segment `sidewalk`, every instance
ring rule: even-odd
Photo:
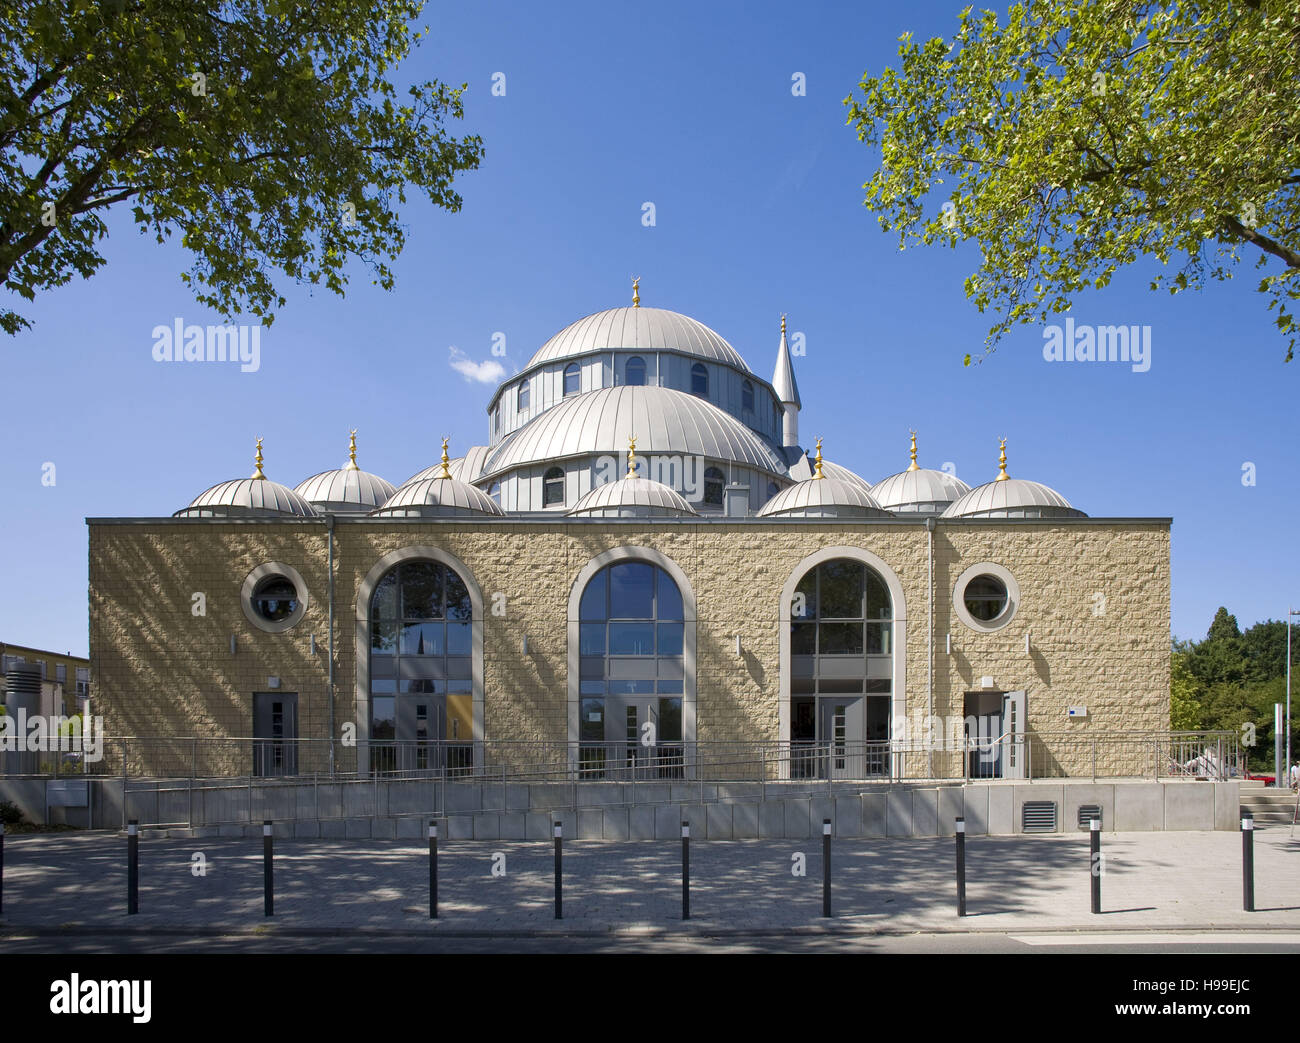
[[[126,838],[116,834],[7,835],[0,939],[17,928],[82,933],[127,930],[202,934],[239,932],[527,934],[607,932],[731,934],[833,929],[883,933],[1181,929],[1300,929],[1300,842],[1282,828],[1256,832],[1255,914],[1242,911],[1241,834],[1224,832],[1103,833],[1102,915],[1090,914],[1088,835],[975,837],[967,839],[967,918],[956,917],[953,838],[836,840],[832,856],[834,920],[822,919],[822,841],[691,841],[691,921],[681,921],[680,841],[623,843],[564,841],[563,921],[553,916],[553,851],[551,842],[440,842],[440,919],[428,919],[428,850],[424,841],[275,841],[275,917],[263,917],[262,840],[141,838],[140,915],[126,916]],[[792,876],[792,856],[803,852],[807,876]],[[492,876],[495,853],[504,855],[504,876]],[[193,874],[196,852],[206,860],[206,876]]]

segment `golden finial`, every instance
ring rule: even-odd
[[[356,460],[356,429],[351,429],[350,436],[349,462],[345,469],[355,470],[359,470]]]
[[[637,477],[636,468],[637,470],[637,463],[635,453],[636,442],[637,440],[634,433],[630,438],[629,444],[628,467],[626,478],[633,478]]]
[[[786,334],[786,314],[783,313],[781,319],[781,332],[783,339]]]
[[[266,476],[263,472],[263,465],[262,442],[263,440],[260,436],[256,441],[256,473],[251,477],[255,480],[265,480]]]
[[[639,277],[634,277],[633,282],[633,307],[638,309],[640,305],[639,288]]]
[[[916,431],[912,429],[911,433],[910,464],[907,470],[911,471],[920,470],[917,460]]]
[[[1005,448],[1007,439],[1001,438],[1000,442],[999,473],[994,481],[1007,481],[1009,477],[1006,471],[1006,455]]]
[[[822,470],[823,466],[823,461],[821,449],[822,443],[822,438],[818,438],[816,442],[815,473],[813,477],[816,480],[825,478]]]
[[[441,467],[436,477],[440,479],[451,479],[452,477],[449,468],[449,462],[448,447],[449,439],[445,436],[442,440]]]

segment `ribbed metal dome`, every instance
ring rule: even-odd
[[[376,517],[462,517],[503,516],[503,511],[491,498],[475,487],[453,478],[435,478],[410,481],[398,489],[383,506],[370,513]]]
[[[456,458],[449,461],[448,468],[453,478],[470,483],[476,481],[482,470],[482,466],[491,449],[486,446],[474,446],[469,449],[464,457]],[[403,483],[405,485],[428,478],[437,477],[441,470],[441,464],[434,464],[422,470]]]
[[[665,351],[673,350],[730,365],[742,371],[749,371],[743,359],[727,341],[707,326],[685,315],[659,308],[623,307],[599,312],[574,322],[549,339],[530,359],[525,370],[536,365],[600,351],[621,350]]]
[[[567,514],[571,516],[610,517],[653,517],[698,516],[698,512],[681,496],[669,486],[654,480],[637,477],[630,477],[597,486],[582,496]]]
[[[1001,481],[996,480],[977,487],[959,498],[944,511],[942,517],[1033,518],[1086,517],[1085,513],[1074,508],[1059,493],[1043,484],[1023,479],[1009,478]]]
[[[352,466],[318,473],[302,482],[293,490],[324,513],[366,513],[380,506],[396,492],[396,486],[380,477]]]
[[[859,485],[864,491],[872,492],[874,499],[874,490],[870,483],[848,468],[824,459],[822,462],[824,478],[833,478]],[[789,477],[797,482],[811,478],[814,473],[813,465],[806,453],[789,468]]]
[[[824,477],[804,480],[777,493],[759,512],[759,517],[890,518],[890,514],[881,508],[874,498],[857,483],[835,478]]]
[[[733,417],[700,398],[668,388],[623,385],[576,395],[543,413],[503,440],[495,449],[482,470],[481,480],[527,465],[599,453],[619,454],[634,435],[644,454],[685,454],[738,463],[785,478],[788,469],[779,454]]]
[[[920,468],[901,472],[883,479],[871,487],[872,494],[881,507],[893,513],[940,514],[951,504],[971,491],[971,486],[955,476],[940,470]]]
[[[175,513],[174,517],[295,516],[302,517],[315,517],[318,513],[303,496],[286,486],[263,477],[237,479],[220,483],[199,494],[186,508]]]

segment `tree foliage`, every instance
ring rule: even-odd
[[[280,0],[228,0],[222,4],[166,0],[0,0],[0,282],[23,298],[93,273],[106,262],[98,246],[107,233],[104,215],[113,205],[129,205],[138,226],[161,242],[177,231],[195,260],[183,277],[201,302],[228,315],[248,309],[269,324],[284,301],[273,286],[275,273],[344,293],[349,259],[360,259],[385,289],[394,283],[388,262],[401,251],[405,236],[395,208],[414,185],[435,205],[456,212],[463,202],[452,186],[456,174],[477,167],[483,150],[478,136],[452,137],[444,124],[463,117],[462,91],[431,80],[410,87],[403,101],[389,77],[421,36],[406,24],[420,12],[423,0],[315,0],[309,5]],[[31,323],[14,311],[0,306],[0,327],[11,333]]]
[[[981,312],[993,307],[1000,316],[987,334],[986,355],[1015,323],[1047,322],[1048,313],[1067,311],[1080,290],[1105,287],[1118,269],[1144,256],[1160,262],[1150,287],[1175,293],[1230,278],[1247,258],[1265,271],[1258,285],[1292,356],[1300,328],[1291,309],[1300,292],[1300,86],[1295,57],[1300,40],[1300,7],[1292,0],[1231,0],[1178,3],[1137,0],[1030,0],[1012,7],[1003,23],[995,12],[964,10],[954,40],[901,38],[898,67],[861,79],[860,94],[845,100],[861,141],[880,148],[881,165],[865,185],[866,205],[901,244],[976,242],[983,254],[979,269],[966,279],[965,292]]]

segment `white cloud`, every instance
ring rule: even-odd
[[[453,369],[464,376],[466,380],[486,384],[495,384],[505,377],[506,372],[501,363],[493,359],[486,360],[480,363],[472,360],[458,348],[453,345],[450,349],[450,364]]]

